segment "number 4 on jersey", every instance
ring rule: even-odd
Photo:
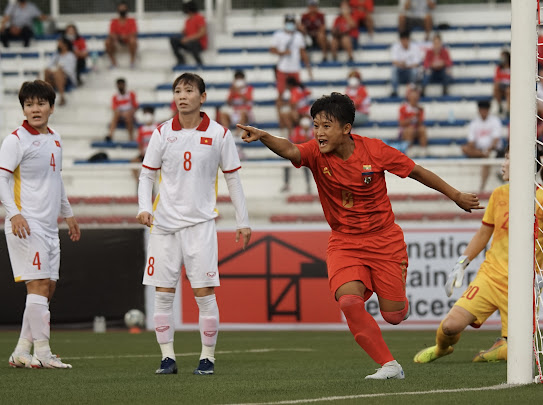
[[[33,265],[36,266],[37,266],[38,270],[41,270],[41,264],[40,259],[39,252],[36,252],[36,253],[33,260]]]

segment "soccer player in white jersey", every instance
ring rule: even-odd
[[[19,100],[26,118],[23,124],[5,138],[0,149],[0,199],[6,211],[5,232],[10,259],[15,281],[26,283],[27,295],[19,341],[8,362],[12,367],[43,368],[71,368],[70,364],[63,363],[61,359],[52,354],[49,343],[50,333],[50,320],[49,303],[55,291],[56,283],[59,278],[60,248],[57,220],[60,214],[68,225],[70,238],[73,242],[80,240],[80,229],[67,199],[61,175],[62,165],[62,142],[59,134],[48,127],[48,120],[54,110],[55,90],[47,83],[40,80],[22,83],[19,93]],[[34,345],[34,357],[29,353]]]
[[[177,368],[173,345],[174,335],[173,302],[182,268],[184,264],[199,310],[199,324],[202,346],[199,364],[193,374],[209,375],[214,373],[215,349],[219,324],[219,314],[214,288],[219,286],[217,237],[215,219],[218,215],[216,208],[216,183],[219,168],[223,172],[234,207],[237,226],[236,241],[243,240],[243,249],[249,242],[251,233],[245,199],[238,171],[241,165],[232,133],[199,110],[206,99],[205,84],[200,76],[190,73],[184,73],[175,80],[172,87],[178,114],[162,124],[154,131],[144,158],[138,189],[139,209],[137,217],[140,223],[151,227],[143,284],[155,286],[154,320],[156,335],[162,354],[161,364],[156,374],[177,374]],[[161,170],[159,192],[153,206],[151,201],[155,172]]]

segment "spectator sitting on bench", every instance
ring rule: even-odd
[[[44,21],[48,19],[33,2],[23,0],[19,0],[15,2],[9,2],[5,10],[4,15],[0,24],[0,38],[5,48],[9,47],[9,41],[13,39],[19,39],[23,41],[24,47],[29,47],[30,39],[34,36],[33,23],[35,19],[38,19]]]
[[[69,24],[65,29],[64,33],[64,37],[70,41],[72,45],[73,51],[77,59],[77,84],[80,85],[82,84],[81,77],[81,73],[85,71],[86,67],[86,60],[88,56],[88,52],[85,39],[81,36],[80,36],[76,27],[74,24]]]
[[[134,122],[134,114],[138,106],[135,93],[132,91],[126,91],[126,82],[124,78],[119,78],[116,82],[118,92],[112,96],[112,105],[113,117],[110,126],[109,134],[105,139],[106,141],[111,142],[116,128],[120,121],[124,122],[128,131],[129,140],[133,142]]]
[[[137,140],[139,153],[139,155],[130,161],[133,163],[142,163],[145,155],[149,142],[154,131],[158,126],[158,124],[155,120],[155,108],[153,107],[147,106],[143,108],[142,123],[138,129],[138,136]],[[134,169],[133,172],[135,179],[138,180],[139,176],[140,169]]]
[[[58,39],[57,48],[57,52],[52,57],[44,73],[44,77],[45,81],[52,85],[60,94],[59,106],[62,106],[66,104],[65,93],[66,88],[72,86],[77,86],[77,75],[76,71],[77,61],[76,57],[72,50],[72,45],[70,41],[64,37]]]

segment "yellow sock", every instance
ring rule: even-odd
[[[449,347],[455,345],[459,341],[461,334],[459,333],[455,335],[451,336],[446,335],[443,331],[442,326],[443,321],[439,327],[436,334],[436,342],[437,346],[436,350],[436,354],[441,355],[447,353]]]

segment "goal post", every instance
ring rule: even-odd
[[[533,382],[533,309],[534,245],[534,204],[535,192],[534,187],[536,120],[536,97],[535,92],[537,36],[537,0],[511,0],[512,17],[511,30],[511,75],[510,167],[509,234],[508,348],[507,384],[527,384]]]

